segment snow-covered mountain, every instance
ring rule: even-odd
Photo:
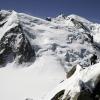
[[[60,91],[60,89],[56,89],[56,93],[52,92],[50,93],[56,86],[62,82],[60,86],[62,90],[63,86],[66,91],[65,87],[69,85],[65,85],[63,84],[67,83],[66,76],[68,72],[70,72],[73,67],[73,66],[77,66],[78,64],[83,67],[81,68],[85,68],[87,69],[82,69],[82,73],[83,77],[86,73],[84,71],[90,69],[88,69],[91,64],[90,60],[91,56],[95,53],[98,57],[98,61],[96,62],[99,62],[100,58],[99,59],[100,53],[100,24],[94,23],[87,20],[86,19],[76,15],[71,15],[67,16],[62,14],[55,18],[51,18],[49,17],[45,19],[43,19],[35,17],[22,13],[18,13],[14,11],[10,11],[2,10],[0,12],[0,68],[0,95],[1,93],[0,98],[3,100],[31,100],[35,100],[33,99],[39,100],[43,100],[48,98],[48,100],[60,100],[56,98],[52,99],[55,94]],[[80,78],[80,80],[76,76],[81,75],[77,74],[79,75],[75,75],[76,78],[72,78],[70,82],[69,82],[70,78],[69,78],[68,82],[71,84],[76,79],[75,84],[73,85],[77,85],[81,79],[83,83],[84,78]],[[95,77],[99,75],[99,73],[98,72],[95,76]],[[90,81],[90,77],[86,79]],[[91,75],[91,79],[93,78]],[[95,84],[94,80],[93,83]],[[67,94],[66,92],[65,95]],[[72,100],[74,99],[69,99]]]

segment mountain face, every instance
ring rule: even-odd
[[[56,18],[52,18],[51,20],[47,21],[37,18],[27,15],[19,13],[17,13],[14,11],[4,11],[2,10],[0,14],[0,19],[1,17],[0,24],[1,28],[0,31],[2,35],[1,34],[0,47],[0,63],[1,65],[5,64],[10,61],[11,62],[15,61],[16,62],[20,63],[24,62],[28,62],[36,57],[34,56],[37,55],[41,55],[41,52],[47,51],[51,51],[49,50],[53,51],[51,52],[58,56],[62,63],[64,63],[65,68],[67,68],[67,66],[71,66],[79,64],[85,67],[89,66],[90,64],[89,60],[92,54],[95,52],[98,52],[98,48],[99,50],[100,48],[97,44],[99,43],[92,37],[95,35],[93,28],[94,26],[96,29],[95,25],[92,24],[94,23],[87,21],[87,20],[76,15],[72,15],[68,16],[61,15]],[[96,51],[95,50],[95,48],[97,48]]]
[[[0,64],[7,63],[7,61],[12,61],[18,57],[18,63],[26,62],[30,61],[32,57],[35,57],[35,52],[33,48],[31,46],[28,40],[23,33],[23,31],[20,25],[19,25],[15,27],[10,29],[9,31],[5,33],[5,35],[1,38],[0,45],[0,53],[1,51],[0,55],[0,59],[1,63]]]
[[[81,100],[80,94],[90,95],[88,97],[92,95],[94,99],[98,95],[98,90],[96,90],[99,85],[99,67],[98,69],[99,64],[95,65],[91,68],[91,58],[94,53],[97,57],[96,63],[98,63],[100,59],[100,24],[94,23],[87,20],[79,16],[73,14],[68,16],[62,14],[55,18],[49,18],[43,19],[31,16],[23,13],[19,13],[12,11],[1,10],[0,13],[0,68],[0,82],[1,80],[0,94],[2,94],[0,97],[3,100],[34,100],[36,97],[36,100]],[[20,67],[22,68],[19,71],[14,69]],[[74,67],[80,64],[80,67]],[[72,84],[71,86],[68,84]],[[27,66],[24,68],[22,67]],[[2,84],[4,87],[3,89]],[[67,80],[66,78],[67,75]]]
[[[28,62],[32,60],[32,58],[35,58],[35,51],[34,51],[34,48],[33,49],[28,39],[27,39],[27,37],[25,36],[24,31],[21,25],[20,25],[20,22],[18,22],[16,23],[16,26],[13,26],[11,28],[9,28],[9,30],[6,31],[1,38],[1,40],[0,40],[0,64],[5,66],[8,62],[13,62],[15,59],[20,65],[22,62]],[[1,26],[1,29],[6,26],[6,24],[8,24],[9,23],[9,24],[12,24],[13,22],[12,23],[9,23],[9,19],[6,18],[12,16],[11,14],[15,13],[15,12],[11,12],[10,16],[9,14],[6,14],[4,15],[1,13],[0,17],[1,16],[1,20],[0,20],[2,24],[0,25]],[[10,13],[9,11],[8,13]],[[5,19],[6,21],[4,21]],[[9,15],[9,16],[6,15]],[[17,16],[17,15],[16,16]],[[12,20],[13,20],[13,19]],[[4,22],[3,21],[4,21]],[[9,27],[9,26],[8,27]],[[2,31],[1,32],[2,32]]]

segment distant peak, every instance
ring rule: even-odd
[[[56,17],[58,18],[69,17],[73,18],[80,17],[82,17],[75,14],[65,15],[67,14],[62,13],[61,14]]]
[[[62,13],[55,18],[60,19],[62,18],[65,19],[67,16],[64,14]]]
[[[60,15],[55,18],[58,20],[68,20],[75,19],[75,20],[87,23],[89,23],[91,22],[86,19],[78,15],[74,14],[67,15],[62,13]]]
[[[91,22],[86,19],[78,15],[74,14],[71,14],[66,17],[69,19],[75,19],[75,20],[83,22],[89,23]]]
[[[82,17],[80,16],[75,14],[71,14],[66,17]]]
[[[84,19],[84,18],[78,15],[74,14],[71,14],[66,17],[72,19],[72,18],[75,19]]]

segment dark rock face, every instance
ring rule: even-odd
[[[89,92],[85,91],[81,92],[77,100],[94,100]]]
[[[67,74],[67,78],[69,78],[73,75],[76,70],[76,66],[74,66]]]
[[[61,100],[61,99],[64,94],[65,90],[63,90],[59,92],[50,100]]]
[[[25,35],[24,33],[23,35],[23,30],[21,26],[22,25],[19,25],[11,29],[6,33],[5,34],[0,41],[0,64],[3,65],[7,63],[7,62],[11,62],[16,58],[18,59],[18,63],[27,62],[31,61],[33,57],[34,59],[35,55],[35,52],[26,36]]]
[[[0,21],[3,21],[6,17],[7,15],[0,14]]]
[[[46,19],[47,21],[51,21],[53,20],[49,17],[47,17]]]
[[[85,31],[90,32],[89,28],[86,26],[81,22],[77,20],[72,18],[71,20],[74,24],[76,26],[79,28],[83,28]]]
[[[94,100],[100,100],[100,81],[99,81],[93,91],[92,97],[93,95]]]
[[[82,91],[81,92],[78,98],[78,100],[100,100],[100,80],[96,85],[92,92],[88,91],[90,90],[85,89]]]

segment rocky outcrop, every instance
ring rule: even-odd
[[[15,60],[16,58],[18,62],[18,63],[27,62],[31,61],[33,57],[34,59],[35,55],[35,52],[31,45],[29,41],[23,32],[24,32],[20,24],[12,28],[7,32],[6,32],[2,38],[1,37],[0,44],[0,63],[1,65],[5,65],[7,62],[11,62]]]

